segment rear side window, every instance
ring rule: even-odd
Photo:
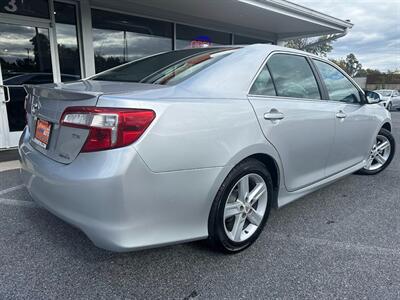
[[[326,86],[330,100],[341,101],[349,103],[360,103],[360,97],[359,90],[353,85],[349,79],[338,70],[332,66],[326,63],[322,62],[318,60],[314,60],[315,64],[317,67]]]
[[[313,99],[321,99],[318,85],[311,68],[306,58],[301,56],[286,54],[275,54],[268,60],[267,64],[274,82],[276,90],[278,96],[287,97]]]
[[[253,84],[253,85],[250,90],[250,94],[255,95],[272,96],[276,96],[276,92],[274,86],[270,73],[267,66],[264,66],[264,67],[258,76]]]

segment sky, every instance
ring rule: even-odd
[[[350,19],[354,26],[350,31],[347,36],[341,38],[333,43],[334,50],[327,56],[330,58],[344,58],[350,53],[354,53],[364,68],[378,69],[382,71],[400,69],[400,0],[288,0],[294,3],[322,12],[334,17],[344,20]]]

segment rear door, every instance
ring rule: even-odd
[[[344,170],[362,162],[366,157],[369,152],[375,131],[378,124],[374,121],[374,117],[368,113],[360,98],[360,91],[347,77],[344,73],[330,63],[316,59],[312,59],[327,91],[327,101],[333,106],[335,117],[335,137],[333,146],[328,160],[326,172],[328,176]]]
[[[255,110],[260,124],[266,138],[272,143],[279,153],[282,161],[286,188],[290,191],[297,190],[325,178],[325,168],[329,154],[329,150],[333,144],[335,120],[331,105],[327,102],[321,100],[321,93],[316,79],[313,73],[309,60],[305,56],[283,53],[274,53],[268,60],[255,81],[250,91],[249,99]]]

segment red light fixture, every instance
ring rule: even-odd
[[[87,107],[69,107],[64,112],[61,118],[61,125],[71,127],[88,129],[89,133],[81,152],[91,152],[111,149],[123,147],[131,144],[138,140],[155,118],[156,114],[153,110],[141,109],[109,108]]]

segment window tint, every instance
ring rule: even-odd
[[[135,60],[158,53],[172,50],[173,41],[172,38],[172,23],[155,20],[134,16],[105,11],[96,9],[92,9],[93,44],[95,55],[95,63],[96,73],[124,63]]]
[[[149,57],[126,64],[104,72],[91,78],[93,80],[113,81],[136,82],[159,84],[169,84],[176,83],[185,79],[195,73],[216,62],[220,59],[231,53],[236,48],[198,48],[196,49],[191,49],[172,51]]]
[[[264,66],[263,70],[262,70],[253,84],[252,88],[251,86],[250,94],[256,95],[275,96],[276,96],[276,94],[273,82],[269,71],[267,66]]]
[[[267,64],[273,78],[278,96],[299,98],[316,99],[321,99],[317,82],[309,65],[305,57],[286,54],[274,54],[269,60]]]
[[[12,14],[49,19],[49,0],[32,0],[26,1],[20,0],[22,1],[10,0],[2,0],[0,3],[0,13]]]
[[[237,45],[247,45],[259,43],[270,44],[272,44],[272,42],[267,40],[256,38],[245,36],[235,34],[234,37],[234,44]]]
[[[59,2],[54,2],[55,17],[56,25],[57,41],[59,57],[60,69],[62,74],[81,76],[80,56],[79,52],[77,30],[76,6],[74,4],[70,4]],[[61,79],[63,80],[63,75]]]
[[[358,90],[340,71],[328,64],[314,59],[314,61],[320,73],[328,91],[329,99],[332,100],[341,101],[351,103],[360,103],[360,95]]]
[[[211,30],[184,25],[178,24],[176,26],[176,49],[183,49],[203,47],[211,46],[226,45],[231,44],[231,35],[228,33]]]

